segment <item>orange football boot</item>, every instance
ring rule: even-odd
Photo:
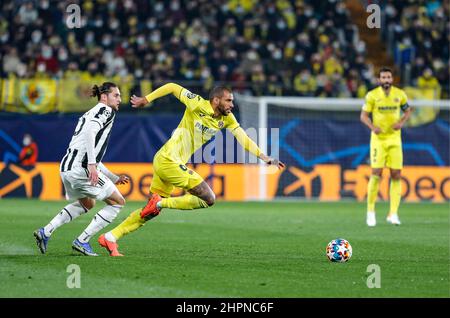
[[[109,241],[106,239],[104,234],[102,234],[98,239],[98,243],[103,247],[107,249],[110,254],[110,256],[116,257],[119,256],[123,256],[123,254],[119,253],[118,248],[118,244],[115,242]]]
[[[156,205],[161,199],[160,195],[156,194],[153,194],[151,199],[148,200],[147,204],[142,210],[140,214],[141,218],[151,217],[155,217],[160,214],[160,210]]]

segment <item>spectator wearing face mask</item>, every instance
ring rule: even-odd
[[[43,73],[47,72],[53,74],[51,75],[55,75],[58,71],[59,69],[58,61],[55,56],[54,56],[52,47],[46,44],[44,44],[41,49],[41,53],[36,60],[36,72],[39,73]]]
[[[426,68],[423,73],[423,75],[418,78],[417,82],[417,86],[421,89],[432,89],[436,91],[439,95],[440,90],[440,86],[439,82],[435,76],[434,76],[432,71],[430,68]]]
[[[5,76],[10,73],[19,74],[19,70],[22,64],[23,64],[20,59],[18,53],[17,49],[13,47],[11,47],[8,53],[4,56],[3,61],[3,68],[2,72]]]
[[[33,140],[32,136],[29,134],[25,134],[23,138],[23,147],[20,153],[19,158],[19,164],[23,166],[35,166],[38,156],[38,146]]]
[[[302,96],[314,96],[316,92],[317,88],[317,83],[314,77],[312,77],[310,71],[306,69],[305,69],[295,76],[294,81],[294,89],[297,95]]]
[[[3,0],[0,18],[0,56],[12,63],[2,63],[4,78],[13,73],[20,78],[68,78],[81,81],[106,82],[105,76],[133,81],[150,80],[153,84],[175,78],[189,82],[200,87],[203,82],[230,81],[233,76],[245,76],[245,87],[250,88],[256,80],[259,91],[279,93],[278,86],[282,86],[283,94],[295,94],[293,87],[294,77],[304,69],[310,69],[312,77],[319,82],[328,82],[336,71],[346,75],[350,68],[355,68],[360,78],[364,79],[363,73],[365,69],[355,64],[356,56],[361,56],[361,65],[366,66],[365,52],[358,35],[358,30],[349,17],[345,4],[338,1],[290,0],[211,0],[206,3],[202,0],[143,1],[119,0],[109,0],[107,5],[96,6],[92,0],[82,2],[82,28],[67,29],[65,25],[67,1],[24,1]],[[254,74],[253,67],[259,64],[263,65],[261,73]],[[441,28],[446,26],[445,19],[439,19]],[[446,43],[439,35],[445,32],[437,32],[437,39]],[[440,11],[438,7],[433,14],[437,17]],[[325,73],[326,78],[316,79]],[[132,73],[141,75],[132,78]],[[269,79],[278,79],[277,84]],[[210,70],[202,73],[207,66]]]

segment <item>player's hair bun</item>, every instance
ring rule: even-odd
[[[91,98],[92,97],[97,97],[98,100],[100,100],[101,94],[106,94],[110,92],[112,87],[117,87],[117,85],[111,82],[104,82],[101,86],[95,85],[92,88]]]
[[[96,98],[100,99],[100,87],[99,89],[98,85],[94,85],[92,88],[91,98],[92,97],[98,97]]]

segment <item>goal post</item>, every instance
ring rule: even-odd
[[[272,153],[275,149],[281,155],[279,159],[291,167],[292,172],[297,177],[289,176],[284,177],[284,193],[279,190],[272,197],[268,192],[270,174],[269,167],[259,160],[258,195],[249,199],[266,200],[274,198],[293,197],[318,199],[329,196],[323,194],[327,189],[328,184],[316,185],[317,181],[312,179],[317,173],[326,175],[328,172],[313,172],[319,169],[332,169],[321,165],[339,165],[344,168],[348,167],[355,168],[359,165],[367,165],[369,152],[370,132],[359,120],[359,114],[365,99],[349,98],[276,97],[272,96],[265,96],[257,97],[239,94],[235,94],[235,102],[239,110],[239,121],[244,130],[252,129],[258,131],[257,142],[262,151],[267,155],[276,156]],[[409,101],[409,105],[414,109],[412,116],[407,126],[418,127],[432,123],[440,119],[447,123],[450,106],[450,100],[438,100],[416,99]],[[339,197],[346,196],[345,183],[340,190]],[[274,131],[278,129],[278,141],[273,140]],[[337,179],[342,179],[344,171],[341,175],[335,174]],[[427,165],[434,164],[425,160],[423,164]],[[300,192],[296,187],[295,182],[302,188]],[[329,177],[321,180],[333,180]],[[316,190],[319,186],[323,190]],[[416,145],[421,145],[419,140]]]

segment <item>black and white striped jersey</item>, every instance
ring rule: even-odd
[[[82,115],[79,119],[70,143],[65,155],[62,159],[60,166],[60,172],[70,171],[73,167],[82,167],[87,168],[88,163],[99,163],[105,154],[114,120],[116,112],[109,106],[99,102],[98,104]]]

